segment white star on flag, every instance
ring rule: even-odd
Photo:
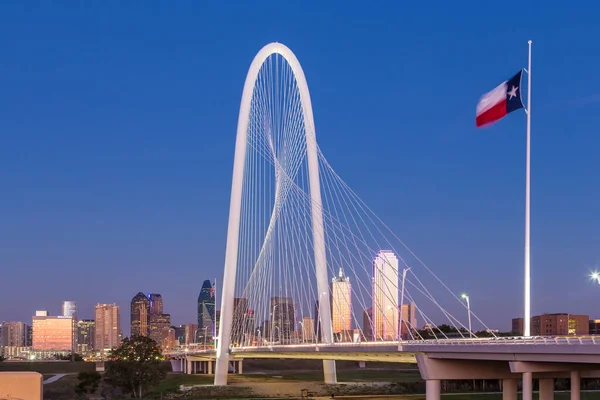
[[[518,88],[518,86],[512,86],[512,90],[508,91],[509,99],[509,100],[513,98],[511,97],[516,97],[517,92]]]

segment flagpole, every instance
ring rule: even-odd
[[[531,141],[530,137],[531,119],[531,67],[532,41],[528,40],[528,87],[527,110],[527,128],[526,173],[526,193],[525,238],[524,282],[524,336],[530,336],[531,309],[530,266],[530,155]]]

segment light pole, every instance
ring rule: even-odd
[[[258,340],[257,342],[260,346],[261,336],[261,331],[259,327],[257,330],[258,335],[256,336],[258,336]]]
[[[468,321],[469,335],[470,339],[472,337],[471,320],[471,313],[469,296],[466,294],[464,293],[460,296],[466,301],[468,312]]]

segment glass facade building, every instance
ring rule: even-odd
[[[144,293],[140,292],[135,295],[131,301],[130,315],[131,317],[130,331],[132,336],[137,335],[147,336],[149,332],[149,328],[148,324],[150,309],[150,301]]]
[[[119,345],[121,328],[120,327],[120,316],[119,307],[115,304],[99,304],[94,307],[95,321],[94,349],[103,352],[115,348]]]
[[[197,309],[198,323],[197,339],[196,342],[201,343],[205,342],[209,343],[214,335],[216,334],[215,291],[213,286],[209,280],[204,280],[200,293],[198,297]]]
[[[61,316],[35,316],[32,318],[33,334],[33,351],[72,351],[73,347],[73,323],[72,318]]]
[[[95,321],[93,320],[84,319],[77,322],[77,352],[81,354],[88,352],[94,349],[95,333]]]

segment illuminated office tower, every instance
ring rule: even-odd
[[[372,302],[374,330],[373,335],[375,340],[396,340],[398,333],[398,260],[393,251],[385,251],[381,250],[377,255],[373,261],[373,290],[372,294],[373,298]]]
[[[119,307],[115,304],[97,304],[94,309],[95,317],[95,334],[94,349],[103,353],[114,348],[118,347],[119,343],[120,329],[120,318]]]
[[[144,293],[140,292],[135,295],[131,301],[130,307],[130,319],[131,323],[130,328],[131,335],[137,335],[148,336],[149,330],[149,324],[150,301]]]
[[[33,338],[33,351],[73,351],[73,322],[71,317],[57,316],[35,316],[32,318]]]
[[[340,267],[339,275],[331,281],[331,291],[332,323],[333,333],[338,336],[338,340],[342,340],[346,336],[351,329],[352,322],[351,285],[348,277],[344,277],[342,269]]]

